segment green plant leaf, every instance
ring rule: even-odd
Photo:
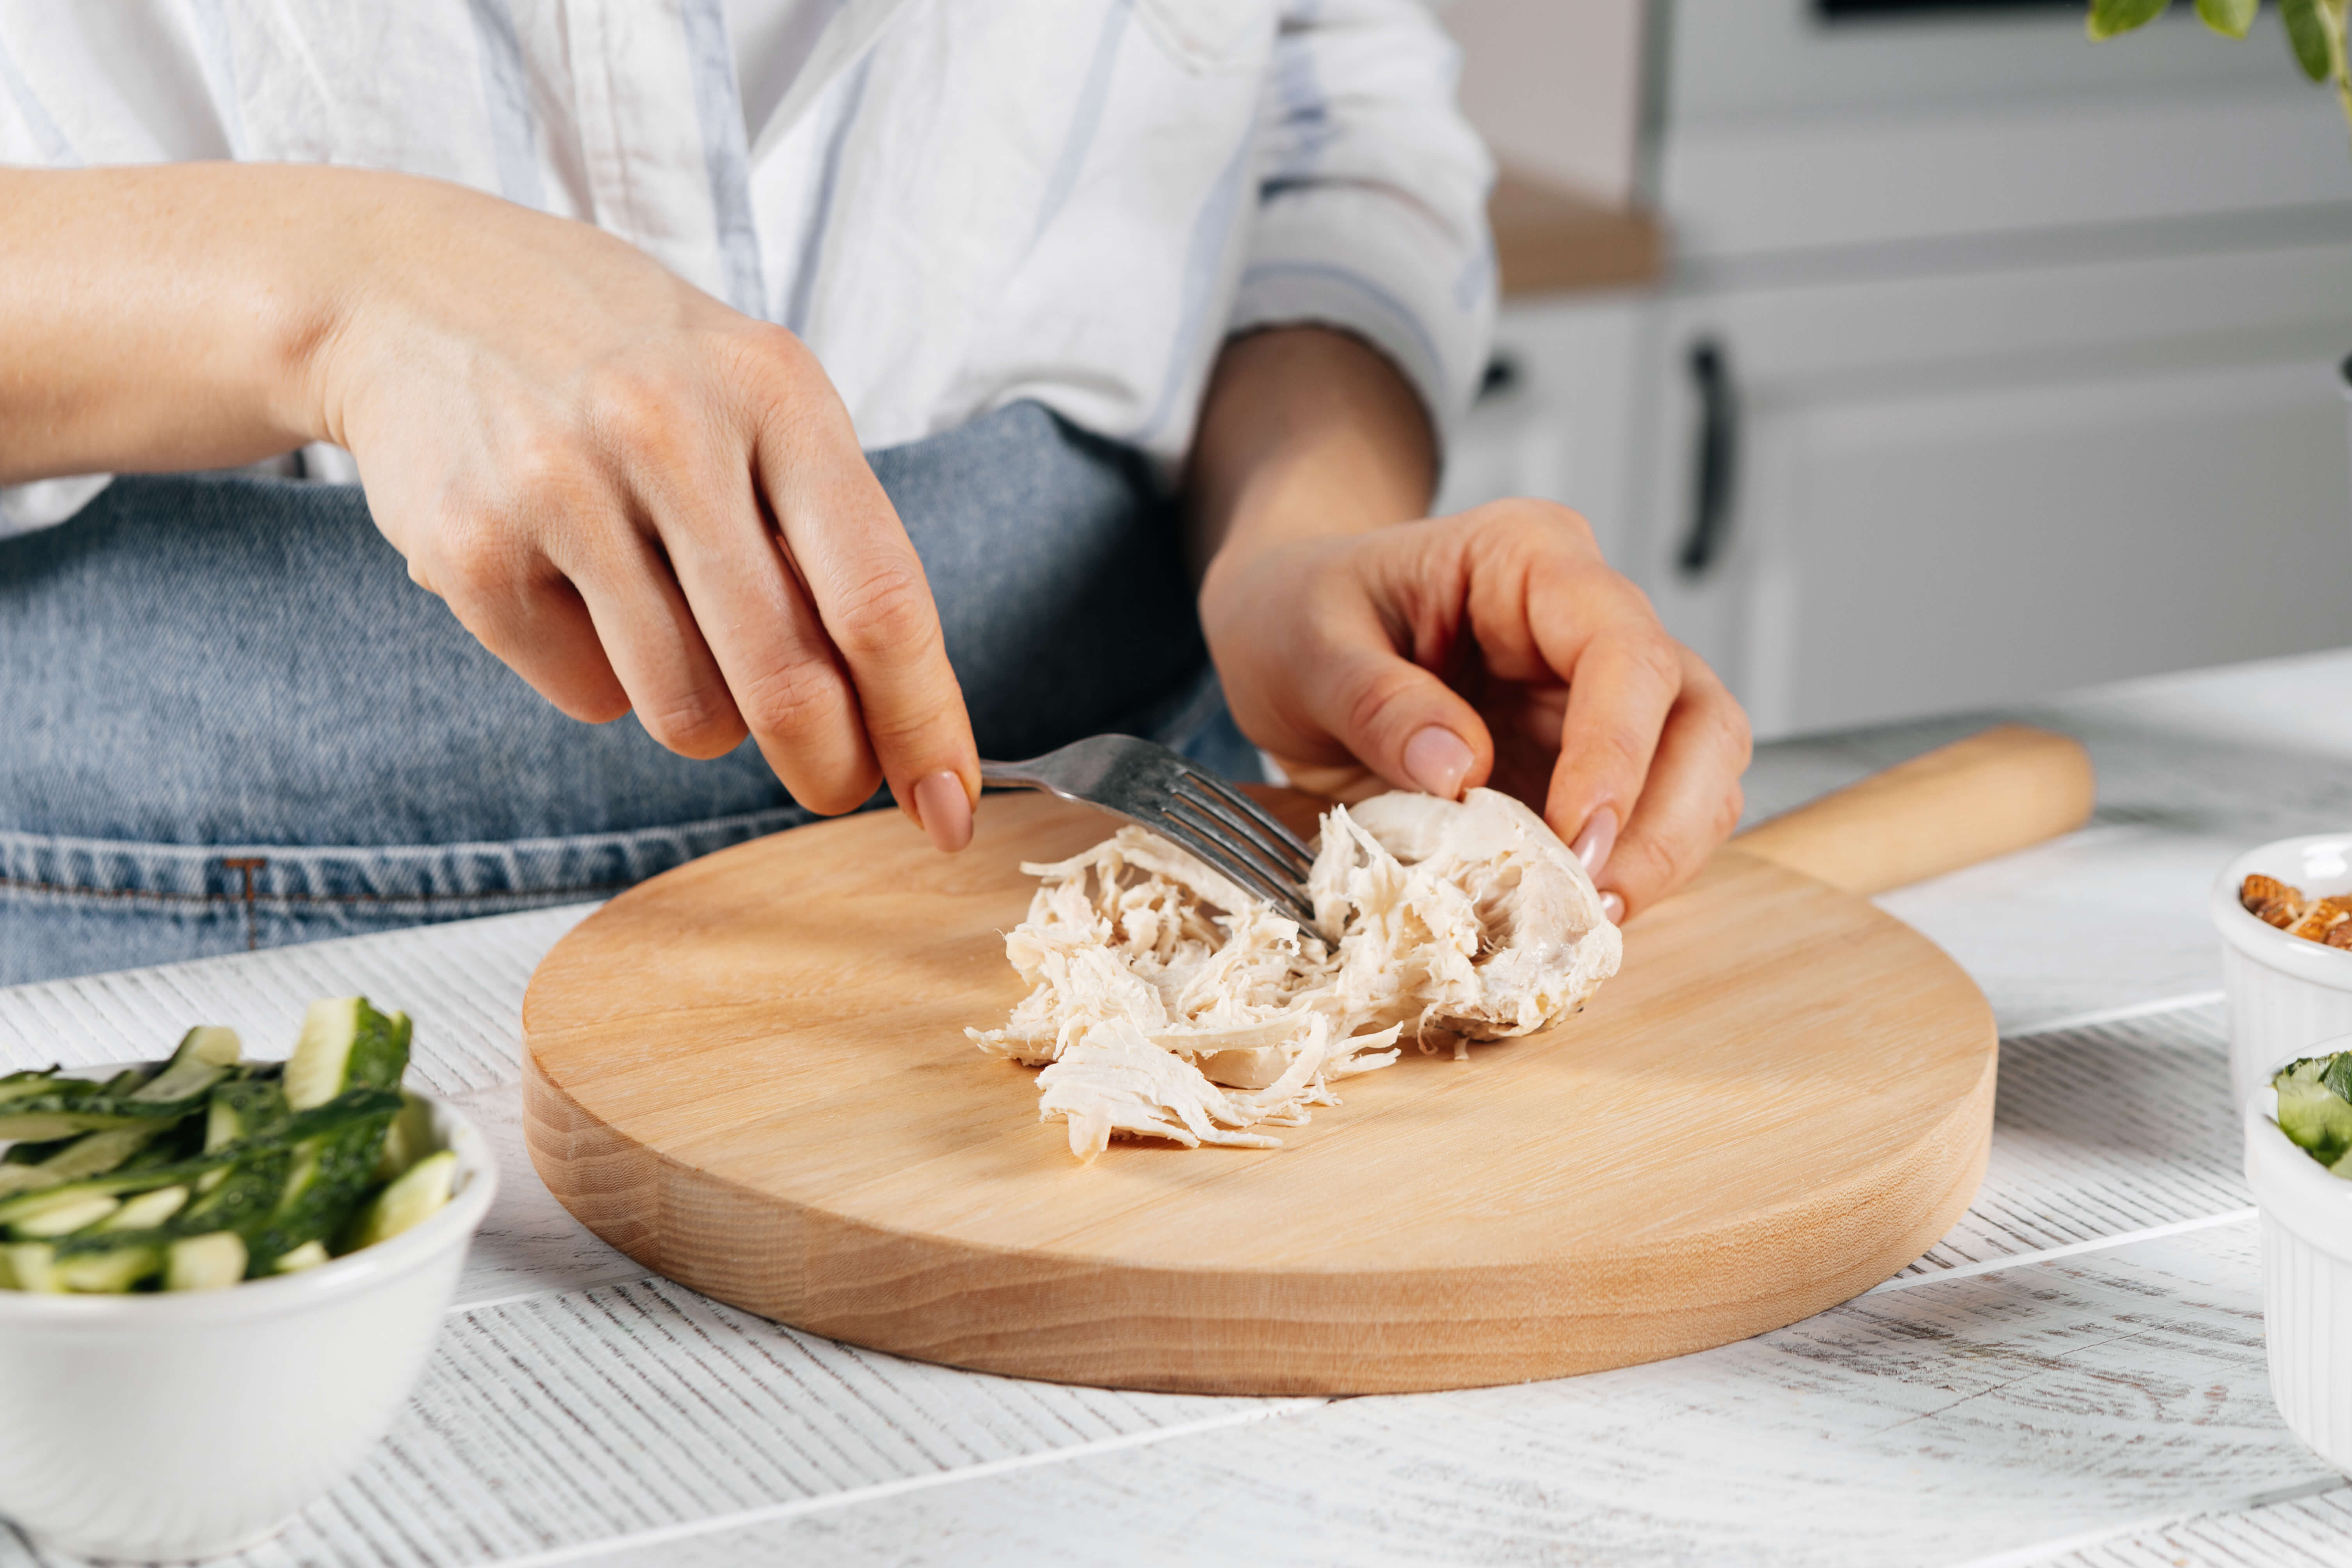
[[[2136,29],[2153,20],[2168,9],[2170,0],[2091,0],[2085,31],[2095,43]]]
[[[2281,14],[2291,51],[2305,76],[2315,83],[2325,81],[2330,73],[2331,62],[2326,32],[2328,23],[2318,0],[2281,0]]]
[[[2213,31],[2234,39],[2242,39],[2247,36],[2257,12],[2259,0],[2197,0],[2198,14],[2206,26]]]

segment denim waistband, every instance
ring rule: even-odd
[[[526,910],[601,897],[701,855],[810,820],[803,808],[786,806],[630,830],[460,843],[377,846],[294,846],[267,842],[180,845],[0,830],[0,985]],[[1204,673],[1191,687],[1134,713],[1122,727],[1156,737],[1236,777],[1253,777],[1255,756],[1233,727],[1213,676]]]
[[[819,820],[806,809],[791,803],[765,810],[629,830],[450,844],[306,846],[272,843],[179,845],[0,830],[0,894],[171,904],[228,904],[288,912],[309,906],[366,906],[407,912],[415,918],[583,900],[610,894],[693,859],[764,835]],[[1255,756],[1232,725],[1213,674],[1205,672],[1184,688],[1129,713],[1123,727],[1197,757],[1231,776],[1251,777]],[[863,809],[891,809],[886,793]]]
[[[0,883],[15,892],[136,900],[247,903],[276,906],[341,904],[417,906],[420,916],[438,904],[490,902],[506,906],[574,901],[614,893],[692,858],[814,820],[803,808],[791,806],[698,821],[619,831],[491,842],[394,846],[172,845],[0,831]]]

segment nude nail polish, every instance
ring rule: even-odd
[[[1613,925],[1622,922],[1625,913],[1624,903],[1621,895],[1613,891],[1602,891],[1600,895],[1600,900],[1604,915]]]
[[[1408,741],[1402,758],[1405,772],[1415,786],[1427,793],[1451,800],[1460,796],[1463,781],[1475,760],[1468,745],[1451,731],[1440,726],[1429,726],[1416,732]]]
[[[1590,876],[1598,877],[1613,850],[1619,829],[1618,818],[1613,807],[1603,806],[1591,815],[1571,849]]]
[[[954,772],[941,771],[926,777],[915,785],[913,791],[917,818],[936,847],[945,853],[961,851],[970,841],[972,830],[971,805],[961,779]]]

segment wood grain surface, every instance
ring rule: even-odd
[[[2075,739],[2035,726],[2000,725],[1910,758],[1748,830],[1737,840],[1741,850],[1851,893],[1874,894],[1914,883],[2048,840],[2083,826],[2091,815],[2097,789],[2089,754]]]
[[[1861,899],[1734,850],[1627,929],[1625,967],[1581,1015],[1540,1036],[1475,1047],[1467,1062],[1419,1054],[1343,1085],[1344,1101],[1267,1152],[1118,1142],[1091,1168],[1071,1160],[1060,1125],[1038,1124],[1032,1071],[980,1055],[961,1031],[996,1024],[1024,989],[1001,951],[1034,887],[1018,862],[1064,857],[1103,836],[1100,815],[1039,795],[986,799],[971,851],[942,859],[893,816],[867,815],[759,841],[688,864],[617,898],[561,941],[535,974],[523,1008],[525,1124],[532,1160],[559,1200],[598,1235],[649,1268],[733,1304],[820,1333],[927,1360],[1066,1382],[1215,1393],[1388,1392],[1503,1383],[1643,1362],[1747,1337],[1856,1295],[1925,1252],[1967,1206],[1983,1171],[1994,1091],[1995,1028],[1981,994],[1936,946]]]

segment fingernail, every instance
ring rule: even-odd
[[[943,852],[960,852],[971,841],[972,825],[971,807],[962,779],[954,772],[941,771],[926,777],[916,784],[913,792],[918,819],[935,846]]]
[[[1614,891],[1604,891],[1599,895],[1603,913],[1612,924],[1622,923],[1626,909],[1622,896]]]
[[[1402,758],[1407,777],[1422,790],[1448,800],[1459,796],[1464,779],[1475,759],[1469,747],[1458,736],[1440,726],[1423,727],[1410,738]]]
[[[1618,832],[1618,817],[1612,807],[1604,806],[1591,815],[1571,849],[1590,876],[1597,877],[1612,852]]]

